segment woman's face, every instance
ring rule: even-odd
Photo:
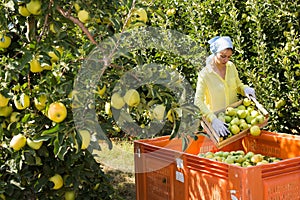
[[[233,51],[232,53],[232,49],[227,49],[223,50],[217,53],[216,57],[215,57],[216,59],[215,60],[216,64],[221,65],[226,65],[226,64],[230,59],[232,55]]]

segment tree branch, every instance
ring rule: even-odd
[[[84,25],[81,21],[78,21],[80,20],[70,15],[70,13],[63,10],[61,7],[57,6],[56,9],[65,17],[69,19],[80,27],[82,31],[86,34],[88,38],[93,44],[97,45],[97,43],[92,35]]]

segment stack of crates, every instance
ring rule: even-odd
[[[170,140],[168,136],[151,139],[136,140],[134,145],[135,157],[135,171],[137,200],[241,200],[300,200],[300,136],[296,136],[288,134],[263,131],[260,136],[254,136],[248,135],[220,149],[218,149],[212,141],[201,134],[195,142],[193,139],[186,151],[181,150],[182,145],[180,139],[174,139]],[[277,162],[254,166],[247,167],[243,167],[212,160],[207,158],[199,157],[199,153],[222,151],[236,151],[238,150],[251,151],[259,154],[281,158],[282,160]]]

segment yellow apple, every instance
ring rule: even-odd
[[[51,63],[54,63],[58,61],[59,59],[59,58],[55,52],[53,51],[51,51],[47,54],[52,58],[50,59]],[[55,48],[60,54],[61,56],[63,52],[63,49],[61,47],[57,46]]]
[[[80,130],[79,133],[81,135],[82,143],[81,149],[83,149],[83,150],[88,148],[89,145],[91,140],[91,136],[88,130]]]
[[[34,100],[34,104],[37,109],[37,110],[41,111],[42,110],[46,107],[47,96],[44,94],[43,94],[37,98],[35,96]]]
[[[14,149],[15,151],[19,151],[20,149],[26,145],[26,138],[23,134],[20,134],[13,136],[12,140],[10,142],[10,147]]]
[[[259,136],[261,132],[260,127],[256,125],[254,125],[250,127],[250,134],[254,136]]]
[[[87,23],[90,19],[89,12],[88,12],[85,10],[82,10],[78,11],[78,16],[79,20],[83,23]]]
[[[116,109],[120,109],[125,105],[125,101],[124,100],[120,95],[119,93],[114,93],[111,98],[111,106],[115,108]]]
[[[41,2],[38,0],[31,0],[30,2],[26,4],[26,7],[29,12],[34,15],[38,15],[41,14]]]
[[[50,104],[48,111],[48,118],[54,122],[59,123],[63,121],[64,121],[64,120],[67,116],[67,110],[64,104],[60,102],[54,102]]]
[[[13,111],[13,108],[10,106],[3,106],[5,107],[0,107],[0,116],[6,117],[10,116]]]
[[[34,141],[29,138],[28,137],[26,141],[28,146],[33,149],[36,150],[40,149],[41,145],[42,147],[43,141],[37,141],[39,142]]]
[[[8,48],[10,46],[11,42],[11,38],[10,37],[6,35],[0,34],[0,48]]]
[[[36,73],[41,72],[43,71],[43,67],[42,69],[40,62],[35,58],[34,58],[30,61],[29,65],[30,63],[30,70],[32,73]]]
[[[20,113],[18,112],[12,112],[10,116],[10,123],[18,122],[20,119]]]
[[[251,157],[250,161],[251,159],[251,162],[256,163],[254,164],[261,162],[263,160],[263,156],[260,154],[255,154]]]
[[[56,190],[60,189],[63,185],[63,179],[60,174],[55,174],[55,175],[49,178],[49,181],[53,182],[54,185],[52,189]]]
[[[64,195],[65,200],[75,200],[75,192],[73,191],[66,191]]]
[[[175,8],[171,8],[166,11],[167,16],[171,16],[175,14],[176,12]]]
[[[20,102],[17,98],[17,96],[14,96],[14,103],[15,107],[19,110],[23,110],[29,107],[30,105],[30,98],[27,94],[23,93],[20,96]]]
[[[142,8],[137,8],[139,9],[135,9],[132,11],[131,20],[132,21],[141,21],[145,23],[146,23],[148,19],[147,16],[147,12]]]
[[[138,92],[134,89],[131,89],[127,91],[124,96],[124,100],[126,104],[132,107],[137,107],[139,105],[140,101],[140,96]]]
[[[0,93],[0,107],[4,107],[7,106],[8,103],[10,99],[6,97]]]
[[[20,5],[18,8],[19,13],[23,16],[26,17],[31,15],[31,14],[28,10],[25,5]]]
[[[79,4],[78,3],[74,3],[74,7],[77,13],[78,12],[79,12],[81,8]]]
[[[166,107],[163,105],[157,105],[153,110],[153,114],[154,118],[156,118],[158,120],[162,120],[164,119],[165,109]]]

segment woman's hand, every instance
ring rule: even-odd
[[[244,90],[244,92],[245,96],[249,98],[249,100],[251,95],[253,97],[256,98],[255,91],[254,89],[250,87],[246,87]]]
[[[212,120],[212,127],[219,136],[223,136],[223,137],[230,133],[227,127],[228,127],[228,125],[220,120],[221,119],[216,118]]]

